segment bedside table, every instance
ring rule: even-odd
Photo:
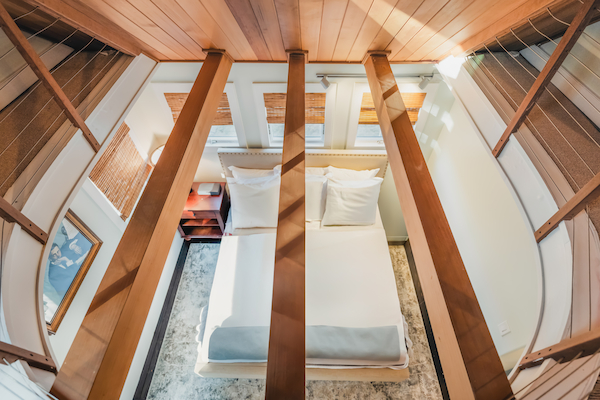
[[[209,238],[210,239],[220,239],[223,235],[225,224],[229,210],[229,199],[225,189],[225,183],[220,183],[221,187],[221,191],[219,195],[215,196],[205,195],[198,195],[197,190],[200,183],[193,183],[192,190],[188,197],[180,222],[178,229],[181,235],[185,240]]]

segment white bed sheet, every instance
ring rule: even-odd
[[[367,367],[405,368],[409,362],[405,342],[405,328],[400,306],[385,233],[381,226],[381,219],[378,212],[378,223],[369,227],[320,227],[307,228],[306,287],[306,324],[351,327],[397,326],[400,340],[401,358],[393,362],[376,362],[360,360],[326,360],[308,359],[307,364],[336,368]],[[238,236],[223,236],[210,298],[205,332],[202,343],[207,344],[213,331],[219,327],[254,326],[268,326],[270,321],[275,241],[275,232],[248,235],[245,231]],[[200,361],[208,362],[208,344],[200,347]]]

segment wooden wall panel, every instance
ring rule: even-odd
[[[94,10],[113,22],[138,39],[162,54],[164,54],[164,60],[178,59],[182,57],[170,47],[150,34],[126,17],[107,4],[100,0],[89,0],[85,5]],[[85,8],[81,8],[81,11],[85,13]]]
[[[101,15],[124,32],[132,35],[131,41],[140,43],[150,53],[162,60],[203,60],[202,48],[224,48],[238,61],[285,61],[285,49],[307,49],[310,62],[361,62],[368,50],[390,50],[392,62],[428,62],[441,60],[452,51],[459,52],[472,47],[491,37],[517,20],[543,9],[551,3],[568,0],[508,0],[500,2],[495,0],[154,0],[63,0],[77,9],[80,15]],[[25,0],[31,2],[55,2],[59,0]]]
[[[399,0],[398,2],[387,19],[383,24],[378,34],[370,44],[367,50],[379,50],[387,48],[397,34],[420,6],[424,0],[420,0],[416,1],[412,0]]]
[[[433,36],[406,58],[409,60],[417,60],[426,59],[430,53],[446,42],[451,42],[452,37],[467,25],[471,23],[488,9],[498,4],[495,0],[482,0],[478,1],[473,1],[467,8],[441,29]]]
[[[451,0],[425,25],[415,35],[400,51],[395,54],[392,53],[392,58],[402,59],[402,60],[406,59],[422,46],[426,42],[432,37],[431,32],[439,32],[450,22],[464,11],[468,6],[472,4],[474,0]]]
[[[335,49],[332,57],[332,61],[346,61],[360,30],[364,23],[371,8],[374,3],[374,0],[357,0],[353,1],[349,1],[346,10],[342,25],[335,45]]]
[[[227,48],[231,49],[229,54],[234,58],[241,58],[240,54],[222,30],[204,8],[200,2],[196,1],[187,3],[189,9],[184,9],[178,1],[174,0],[156,0],[155,2],[165,13],[171,20],[175,22],[182,31],[189,36],[193,43],[194,48],[222,48]],[[147,0],[134,0],[142,3]]]
[[[336,46],[349,2],[348,0],[324,0],[323,7],[323,12],[319,43],[317,60],[329,61],[332,59]]]
[[[310,61],[316,61],[317,59],[319,43],[320,31],[322,21],[323,1],[325,0],[304,0],[299,4],[301,25],[301,40],[302,48],[308,51],[308,56]]]
[[[218,28],[222,29],[224,33],[232,44],[233,47],[224,46],[219,48],[227,49],[228,53],[233,56],[233,54],[239,53],[239,58],[234,58],[237,60],[243,60],[254,61],[258,59],[251,46],[227,5],[224,1],[204,0],[177,0],[190,14],[190,16],[210,32],[214,32]],[[230,52],[230,48],[235,50]]]
[[[250,0],[224,0],[227,4],[230,10],[248,41],[253,51],[259,59],[268,61],[272,60],[270,52],[262,34],[262,31],[254,13]]]
[[[391,42],[385,49],[391,51],[391,55],[390,59],[394,60],[397,53],[422,29],[424,25],[428,23],[449,1],[444,0],[425,0],[406,23],[399,31]]]
[[[284,61],[287,59],[284,47],[280,29],[277,17],[277,12],[273,0],[251,0],[251,4],[255,15],[262,32],[263,37],[267,45],[272,59],[279,61]]]
[[[206,59],[179,118],[132,217],[56,379],[51,392],[62,400],[87,399],[118,399],[126,378],[167,256],[195,175],[232,63],[227,54],[211,52]]]
[[[285,50],[297,49],[301,49],[302,43],[300,27],[300,19],[299,2],[292,0],[274,0],[283,41]]]
[[[382,26],[385,24],[386,20],[396,17],[400,17],[400,15],[392,15],[394,10],[394,3],[386,0],[375,0],[369,11],[366,19],[363,24],[357,37],[347,58],[348,60],[362,59],[371,45],[373,41],[377,39],[377,35],[383,30]],[[377,44],[377,50],[385,49],[389,43],[389,40],[386,44],[382,43]]]
[[[444,54],[440,51],[436,51],[436,56],[441,57],[445,56],[450,50],[453,55],[457,55],[476,46],[506,30],[521,20],[527,18],[539,10],[543,10],[547,7],[556,2],[556,0],[527,0],[515,8],[510,7],[522,0],[518,1],[500,5],[489,10],[458,34],[461,35],[452,41],[454,46]]]
[[[85,7],[85,13],[71,5],[69,0],[25,0],[32,5],[38,7],[45,12],[55,17],[59,16],[70,25],[91,36],[94,37],[116,49],[121,51],[128,55],[137,56],[143,51],[155,58],[160,58],[164,56],[130,35],[123,29],[93,10]]]
[[[121,4],[127,3],[134,7],[150,20],[156,26],[155,33],[160,34],[164,37],[170,36],[179,46],[189,53],[189,59],[196,59],[199,57],[204,57],[203,48],[215,48],[210,38],[200,30],[195,30],[185,31],[177,24],[182,24],[182,19],[176,12],[176,3],[172,2],[165,3],[159,8],[154,2],[146,0],[105,0],[119,8]],[[136,17],[135,22],[141,21]],[[194,39],[189,35],[194,34]]]

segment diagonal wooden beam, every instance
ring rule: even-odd
[[[542,240],[560,224],[564,220],[569,220],[575,217],[580,212],[585,209],[589,203],[597,199],[600,194],[600,173],[597,174],[585,185],[569,200],[547,221],[535,232],[535,238],[538,243]]]
[[[583,0],[583,4],[576,15],[556,48],[552,54],[530,89],[493,150],[493,156],[498,157],[513,133],[518,130],[527,117],[530,111],[536,103],[571,50],[588,24],[591,18],[593,13],[598,6],[600,0]]]
[[[36,52],[24,36],[3,5],[0,2],[0,25],[4,31],[21,55],[50,93],[71,122],[82,131],[85,138],[97,153],[100,149],[100,145],[77,111]]]
[[[51,392],[62,400],[105,399],[118,399],[122,390],[160,278],[175,233],[196,172],[233,62],[224,51],[210,50],[158,162],[151,176],[103,278],[88,311],[63,363]]]
[[[527,355],[523,357],[519,365],[520,370],[538,365],[545,360],[550,358],[560,363],[564,362],[568,362],[576,357],[585,357],[595,353],[600,347],[600,330],[594,330],[569,338],[563,340],[556,344]]]
[[[10,223],[16,223],[30,235],[43,245],[47,244],[48,234],[40,228],[28,218],[20,211],[13,206],[7,201],[4,198],[0,197],[0,218],[1,218]]]
[[[283,149],[279,212],[276,243],[272,308],[267,368],[266,399],[304,399],[305,395],[305,203],[304,199],[305,191],[305,65],[307,58],[306,51],[289,52],[289,65]]]
[[[365,59],[365,68],[396,188],[404,214],[416,265],[422,284],[422,288],[448,389],[452,399],[502,400],[513,394],[499,358],[435,188],[385,52],[370,52]]]

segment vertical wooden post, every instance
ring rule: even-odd
[[[52,388],[52,393],[62,400],[87,399],[118,399],[124,384],[175,233],[214,118],[233,62],[224,51],[209,50],[200,72],[143,194],[110,264]]]
[[[391,169],[404,214],[424,295],[451,399],[501,400],[513,394],[472,287],[414,132],[385,52],[369,52],[364,62]]]
[[[272,308],[267,368],[266,399],[304,399],[305,393],[305,198],[305,67],[307,51],[288,51],[289,65],[284,136],[278,224],[277,230]]]

